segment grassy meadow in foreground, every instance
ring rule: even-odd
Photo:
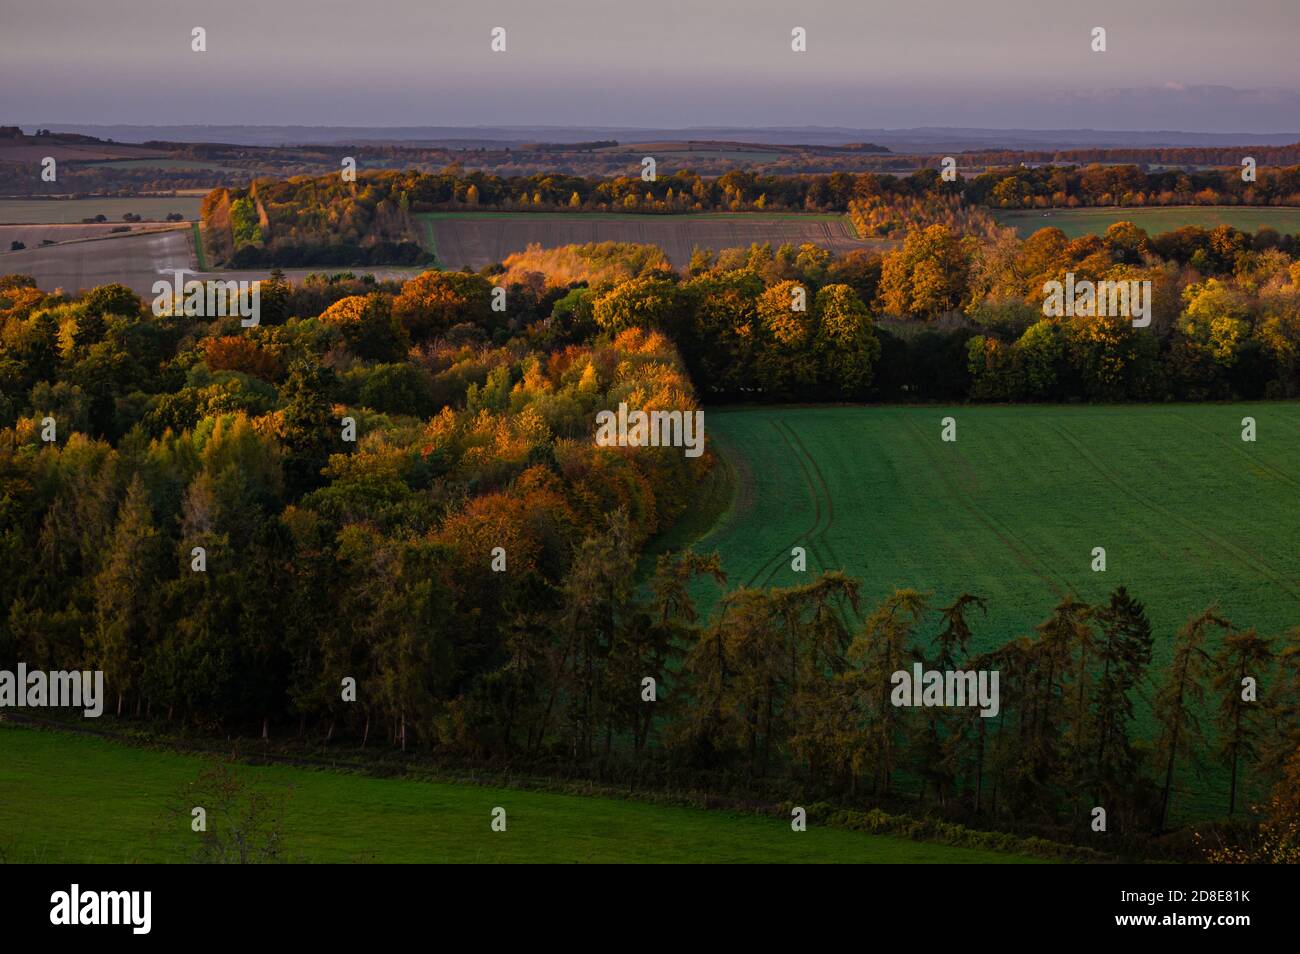
[[[238,770],[267,792],[285,792],[284,858],[312,862],[721,862],[996,863],[1033,861],[1020,856],[816,827],[798,834],[781,818],[668,806],[630,800],[553,794],[470,785],[385,778],[281,766],[240,766]],[[191,847],[187,818],[175,818],[166,812],[205,764],[201,757],[162,752],[75,734],[0,726],[0,861],[54,863],[184,861]],[[491,812],[497,806],[507,809],[507,832],[490,831]]]

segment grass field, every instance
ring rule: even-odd
[[[0,224],[63,224],[80,223],[82,219],[103,213],[110,221],[121,223],[124,213],[135,213],[147,220],[163,221],[169,213],[179,212],[188,220],[198,220],[201,198],[197,196],[142,196],[126,198],[116,197],[69,199],[0,199]]]
[[[810,242],[840,253],[857,248],[878,247],[883,243],[861,241],[847,218],[841,215],[786,213],[704,213],[673,215],[641,215],[606,213],[528,213],[460,212],[419,214],[424,226],[424,240],[443,268],[459,268],[467,264],[476,270],[535,244],[548,248],[571,244],[613,241],[659,245],[674,266],[686,266],[696,246],[716,250],[729,247],[746,247],[755,242],[767,242],[774,246]]]
[[[1016,229],[1019,236],[1024,238],[1045,227],[1059,227],[1070,239],[1089,234],[1103,234],[1110,225],[1119,221],[1130,221],[1152,235],[1173,230],[1188,225],[1209,229],[1226,224],[1243,231],[1253,232],[1263,227],[1270,227],[1282,234],[1300,233],[1300,208],[1194,207],[1196,206],[1161,208],[1104,208],[1034,210],[994,213],[999,224]]]
[[[239,768],[265,790],[285,793],[285,855],[291,860],[322,862],[734,862],[1014,863],[1034,860],[1018,856],[817,827],[796,834],[783,819],[610,799],[358,775],[280,766]],[[10,862],[145,862],[185,860],[190,849],[188,818],[178,820],[166,812],[204,764],[201,758],[135,747],[91,737],[0,725],[0,857]],[[490,831],[491,812],[497,806],[507,809],[507,832]]]
[[[866,609],[898,586],[932,592],[939,607],[966,590],[989,598],[989,615],[974,620],[976,649],[987,649],[1033,629],[1067,591],[1096,602],[1121,583],[1145,603],[1158,639],[1152,668],[1158,675],[1169,662],[1171,636],[1190,614],[1214,603],[1240,627],[1253,626],[1270,636],[1300,623],[1300,404],[1275,403],[1191,406],[845,407],[718,410],[705,412],[711,447],[723,453],[736,477],[732,506],[694,548],[720,552],[731,585],[795,585],[822,569],[842,569],[861,580]],[[1223,808],[1217,770],[1182,803],[1208,811]],[[1258,442],[1242,443],[1240,420],[1249,415],[1258,421]],[[957,442],[940,442],[941,418],[951,415],[957,420]],[[807,548],[808,574],[791,571],[791,547]],[[1107,571],[1091,571],[1092,549],[1106,548]],[[718,592],[711,584],[699,584],[697,598],[709,605]],[[1140,705],[1139,722],[1149,729],[1149,711]]]

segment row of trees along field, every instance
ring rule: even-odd
[[[858,584],[835,573],[793,590],[731,590],[709,620],[697,615],[690,584],[702,576],[725,582],[715,559],[688,554],[660,559],[645,591],[637,589],[636,562],[644,542],[685,510],[712,462],[673,450],[597,448],[590,437],[595,410],[608,406],[693,409],[694,391],[653,295],[695,295],[700,307],[753,309],[752,335],[777,349],[750,354],[749,373],[842,376],[849,344],[817,345],[842,327],[875,341],[849,276],[856,266],[806,250],[791,257],[752,250],[724,253],[678,285],[642,249],[572,248],[566,268],[586,262],[598,287],[551,287],[532,269],[504,272],[513,312],[491,312],[484,276],[428,273],[401,286],[338,278],[264,285],[264,325],[241,330],[237,320],[154,319],[127,288],[105,285],[78,299],[44,293],[23,277],[0,281],[0,371],[5,399],[0,455],[0,664],[103,669],[117,715],[201,728],[423,749],[449,759],[523,762],[561,772],[712,786],[761,798],[797,793],[860,805],[923,804],[945,816],[1062,838],[1082,837],[1092,802],[1105,803],[1115,834],[1135,846],[1163,828],[1191,762],[1213,756],[1230,772],[1219,801],[1227,813],[1275,781],[1283,804],[1293,797],[1281,770],[1297,743],[1300,631],[1260,635],[1195,606],[1175,645],[1175,666],[1149,672],[1151,633],[1140,605],[1122,589],[1098,607],[1066,599],[1037,627],[988,654],[969,654],[982,602],[961,593],[945,608],[912,591],[897,592],[852,626]],[[887,675],[912,663],[999,669],[1005,678],[1001,713],[993,719],[889,706]],[[784,268],[815,288],[810,314],[819,328],[794,338],[768,297],[785,294]],[[1138,698],[1153,698],[1154,735],[1138,737],[1132,717]],[[1240,703],[1240,675],[1258,674],[1261,704]],[[660,703],[642,702],[644,675],[661,679]],[[343,678],[357,679],[356,704],[342,700]],[[342,418],[355,418],[358,441],[342,440]],[[44,417],[56,420],[57,440],[42,440]]]
[[[364,358],[398,365],[409,348],[462,323],[501,345],[522,327],[552,348],[635,327],[652,329],[672,339],[694,383],[709,400],[1143,400],[1290,397],[1300,393],[1300,267],[1294,242],[1263,230],[1251,236],[1224,226],[1210,231],[1188,228],[1152,237],[1128,223],[1117,223],[1103,236],[1069,240],[1055,228],[986,245],[937,225],[910,233],[900,249],[882,255],[861,251],[837,257],[812,245],[697,251],[684,276],[671,269],[657,248],[608,244],[524,252],[481,274],[426,274],[405,287],[350,281],[263,284],[263,327],[213,351],[204,368],[254,373],[241,385],[249,410],[263,411],[275,402],[261,382],[282,373],[293,358],[280,325],[294,315],[349,337]],[[39,305],[52,299],[31,286],[13,283],[0,412],[8,422],[38,405],[64,408],[95,434],[120,434],[144,419],[191,425],[200,414],[199,388],[182,389],[163,403],[124,399],[147,380],[139,367],[93,350],[104,330],[72,331],[80,304]],[[1044,286],[1072,274],[1076,280],[1150,281],[1151,325],[1136,329],[1128,318],[1050,317],[1043,315]],[[424,415],[451,399],[426,368],[383,372],[408,378],[403,388],[363,381],[370,369],[346,367],[342,379],[387,411]],[[86,298],[92,309],[133,309],[102,288]],[[147,322],[122,331],[143,341],[167,334]],[[492,312],[488,301],[494,285],[506,290],[507,312]],[[423,313],[402,304],[427,287]],[[347,314],[327,310],[342,297],[353,297]],[[167,369],[176,383],[186,368],[175,363]],[[77,334],[86,346],[68,347]]]
[[[697,387],[710,400],[1140,400],[1289,397],[1300,393],[1300,248],[1275,234],[1189,228],[1153,237],[1127,223],[1117,223],[1103,236],[1069,240],[1057,229],[1044,229],[1024,241],[1009,235],[987,245],[938,225],[910,233],[900,249],[882,255],[860,251],[837,257],[814,246],[697,251],[684,277],[668,269],[660,257],[640,255],[621,268],[609,263],[610,246],[531,251],[510,257],[495,282],[552,289],[539,276],[562,275],[564,296],[552,308],[551,333],[581,336],[633,326],[651,326],[674,339]],[[1048,317],[1043,314],[1044,284],[1070,274],[1077,280],[1151,281],[1151,325],[1137,329],[1127,317]],[[806,310],[791,309],[801,293]]]
[[[440,173],[402,172],[366,173],[349,183],[339,175],[255,180],[248,189],[218,189],[205,198],[201,211],[205,236],[215,260],[237,266],[319,264],[412,264],[422,262],[419,231],[410,214],[440,210],[587,211],[671,214],[696,211],[807,211],[851,213],[863,236],[899,234],[916,225],[948,224],[985,239],[997,231],[985,209],[1198,204],[1300,205],[1300,166],[1258,169],[1257,182],[1242,182],[1240,170],[1145,172],[1135,165],[1011,168],[946,182],[935,169],[924,169],[904,178],[873,173],[785,176],[734,170],[710,179],[684,169],[648,182],[633,176],[605,179],[550,173],[506,178],[452,167]]]

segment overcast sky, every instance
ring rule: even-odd
[[[1172,129],[1208,132],[1293,131],[1300,127],[1300,0],[785,0],[82,0],[0,0],[0,123],[396,125],[838,125],[859,127],[968,126],[1041,128]],[[789,34],[796,25],[807,29],[807,53],[792,53]],[[507,29],[507,52],[490,52],[490,31],[498,25]],[[1108,52],[1092,53],[1090,32],[1096,25],[1107,29]],[[191,29],[206,28],[208,52],[190,51]]]

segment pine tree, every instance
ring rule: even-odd
[[[922,710],[909,746],[915,771],[932,787],[940,803],[944,804],[955,787],[966,734],[969,728],[966,714],[946,707],[935,707]],[[944,672],[958,670],[966,656],[972,632],[966,618],[973,608],[986,613],[987,604],[984,599],[964,592],[949,606],[941,610],[941,628],[934,640],[934,655],[929,658],[919,646],[913,650],[915,656],[925,659],[927,669]]]
[[[879,773],[874,782],[882,783],[884,795],[890,793],[893,773],[898,757],[900,712],[891,702],[893,673],[910,669],[912,653],[909,645],[914,628],[925,610],[926,600],[918,591],[903,588],[886,597],[868,619],[847,653],[857,668],[858,697],[864,712],[864,745]]]
[[[1253,759],[1257,753],[1256,745],[1262,734],[1264,718],[1267,708],[1254,693],[1248,694],[1246,688],[1247,678],[1254,679],[1257,693],[1261,676],[1272,666],[1273,654],[1269,641],[1260,637],[1253,628],[1229,634],[1213,660],[1215,672],[1213,684],[1219,699],[1217,756],[1230,771],[1229,816],[1235,812],[1240,764],[1243,757]]]
[[[1289,629],[1281,638],[1281,647],[1276,656],[1276,671],[1270,695],[1274,701],[1270,708],[1273,716],[1274,730],[1269,737],[1269,743],[1265,752],[1265,765],[1271,771],[1277,772],[1300,748],[1300,625]]]
[[[1096,803],[1103,804],[1111,792],[1122,790],[1133,769],[1133,755],[1127,728],[1133,716],[1132,695],[1141,681],[1151,658],[1153,634],[1144,606],[1130,596],[1124,586],[1111,593],[1109,602],[1096,613],[1101,632],[1097,645],[1097,664],[1100,668],[1093,696],[1094,725],[1092,733],[1095,749],[1091,781]]]
[[[1176,636],[1173,659],[1166,680],[1157,693],[1154,705],[1154,715],[1160,730],[1157,746],[1157,758],[1165,766],[1159,830],[1166,828],[1177,759],[1193,751],[1202,736],[1197,711],[1206,691],[1203,682],[1209,657],[1204,648],[1207,632],[1212,625],[1228,631],[1232,625],[1211,607],[1199,615],[1192,617]]]

